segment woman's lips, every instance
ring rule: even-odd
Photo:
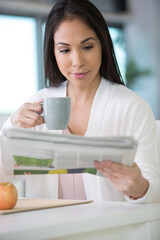
[[[84,78],[88,73],[89,72],[86,72],[82,73],[72,73],[72,77],[73,76],[78,79]]]

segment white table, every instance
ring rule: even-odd
[[[76,240],[81,239],[86,240],[107,240],[105,239],[114,240],[154,240],[160,240],[160,204],[152,204],[132,205],[128,203],[112,202],[95,202],[88,204],[71,206],[26,212],[0,216],[0,239],[3,240],[7,239],[22,240],[28,239],[32,240],[37,239],[37,240],[46,239],[55,239]]]

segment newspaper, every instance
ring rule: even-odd
[[[83,173],[87,172],[96,174],[96,170],[94,167],[94,161],[108,160],[129,166],[132,166],[138,143],[133,137],[118,136],[104,137],[90,137],[74,135],[70,135],[54,134],[50,132],[43,132],[19,128],[11,128],[3,130],[1,143],[2,153],[2,158],[4,169],[7,175],[28,174],[48,174],[71,173]]]

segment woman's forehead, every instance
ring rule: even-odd
[[[91,37],[96,37],[96,33],[94,31],[90,26],[80,19],[76,18],[72,19],[67,19],[62,22],[61,23],[58,27],[56,31],[55,30],[54,39],[62,38],[66,38],[69,37],[76,38],[77,36],[81,36],[83,38],[88,36],[89,35]]]

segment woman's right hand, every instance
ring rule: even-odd
[[[35,127],[44,123],[44,119],[43,116],[39,115],[43,112],[43,108],[40,103],[44,102],[42,101],[44,100],[40,100],[34,103],[24,103],[16,112],[12,114],[11,118],[11,122],[14,127],[30,128]]]

